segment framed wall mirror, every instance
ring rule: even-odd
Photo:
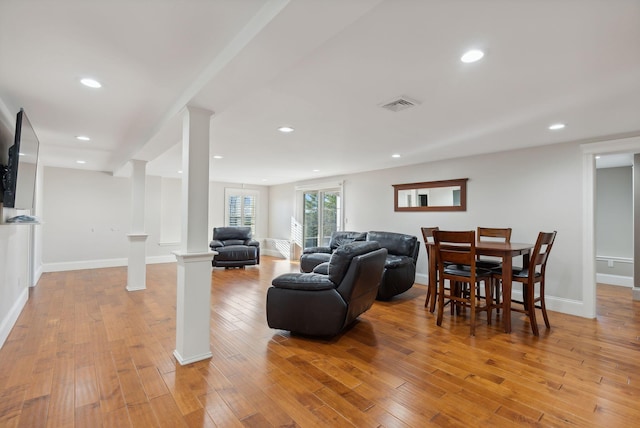
[[[468,178],[458,179],[393,185],[394,189],[394,211],[466,211],[466,185]]]

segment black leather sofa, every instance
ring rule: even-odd
[[[213,239],[209,245],[211,249],[217,252],[212,261],[213,267],[243,267],[249,265],[255,265],[259,264],[260,258],[260,249],[259,242],[252,239],[251,227],[217,227],[213,229]]]
[[[310,272],[323,263],[329,260],[331,253],[346,242],[364,240],[378,242],[382,248],[386,248],[388,252],[383,275],[377,297],[378,300],[387,300],[410,289],[415,281],[416,266],[419,249],[419,239],[415,236],[391,232],[374,231],[366,232],[342,232],[335,232],[331,239],[329,247],[311,247],[303,250],[300,261],[300,268],[302,272]]]
[[[366,238],[366,233],[350,231],[338,231],[333,232],[328,246],[317,246],[304,248],[300,258],[300,268],[301,272],[311,272],[317,266],[322,263],[329,261],[332,253],[341,245],[356,241],[364,241]]]
[[[269,327],[306,335],[321,336],[332,336],[337,334],[350,324],[361,314],[371,307],[376,297],[388,250],[383,248],[376,242],[351,242],[338,247],[327,262],[320,265],[326,267],[327,274],[317,273],[287,273],[274,278],[267,293],[266,310],[267,320]]]

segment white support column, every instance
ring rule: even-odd
[[[182,366],[211,357],[210,342],[210,308],[212,259],[214,254],[208,247],[209,165],[209,131],[212,112],[194,107],[187,106],[183,113],[182,190],[182,238],[180,251],[174,252],[178,261],[177,296],[176,340],[175,358]]]
[[[146,238],[144,221],[145,215],[146,166],[147,161],[135,160],[131,161],[133,169],[131,181],[132,185],[131,222],[131,233],[127,235],[129,242],[129,251],[127,284],[126,289],[129,291],[134,291],[146,289]]]

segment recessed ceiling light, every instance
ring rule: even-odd
[[[89,78],[84,78],[80,80],[81,83],[86,86],[92,88],[101,88],[102,86],[103,85],[99,82],[93,79]]]
[[[594,157],[596,158],[594,159],[600,159],[600,156],[598,155]]]
[[[83,160],[77,160],[76,163],[79,164],[84,164],[87,162]]]
[[[182,174],[184,172],[182,170],[178,170],[177,172],[178,174]]]
[[[263,182],[266,182],[267,180],[268,179],[264,178],[260,180]]]
[[[462,62],[466,63],[470,63],[475,62],[483,58],[484,54],[484,52],[480,50],[474,49],[473,49],[464,53],[460,59]]]
[[[555,123],[557,124],[553,124],[548,127],[549,130],[559,130],[565,128],[565,124],[561,123]]]
[[[316,169],[312,170],[312,172],[320,172],[320,170],[319,169]]]
[[[80,135],[82,136],[76,136],[76,139],[83,141],[90,141],[90,138],[88,136],[84,136]]]
[[[399,158],[402,156],[399,154],[392,154],[392,157],[395,158]]]
[[[283,126],[277,129],[280,130],[278,131],[285,133],[289,133],[294,131],[295,130],[291,127],[287,126]]]
[[[214,155],[213,158],[216,159],[221,159],[224,157],[220,155]]]

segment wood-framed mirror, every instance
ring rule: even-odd
[[[457,179],[393,185],[394,189],[394,211],[406,212],[421,211],[466,211],[466,185],[468,178]]]

